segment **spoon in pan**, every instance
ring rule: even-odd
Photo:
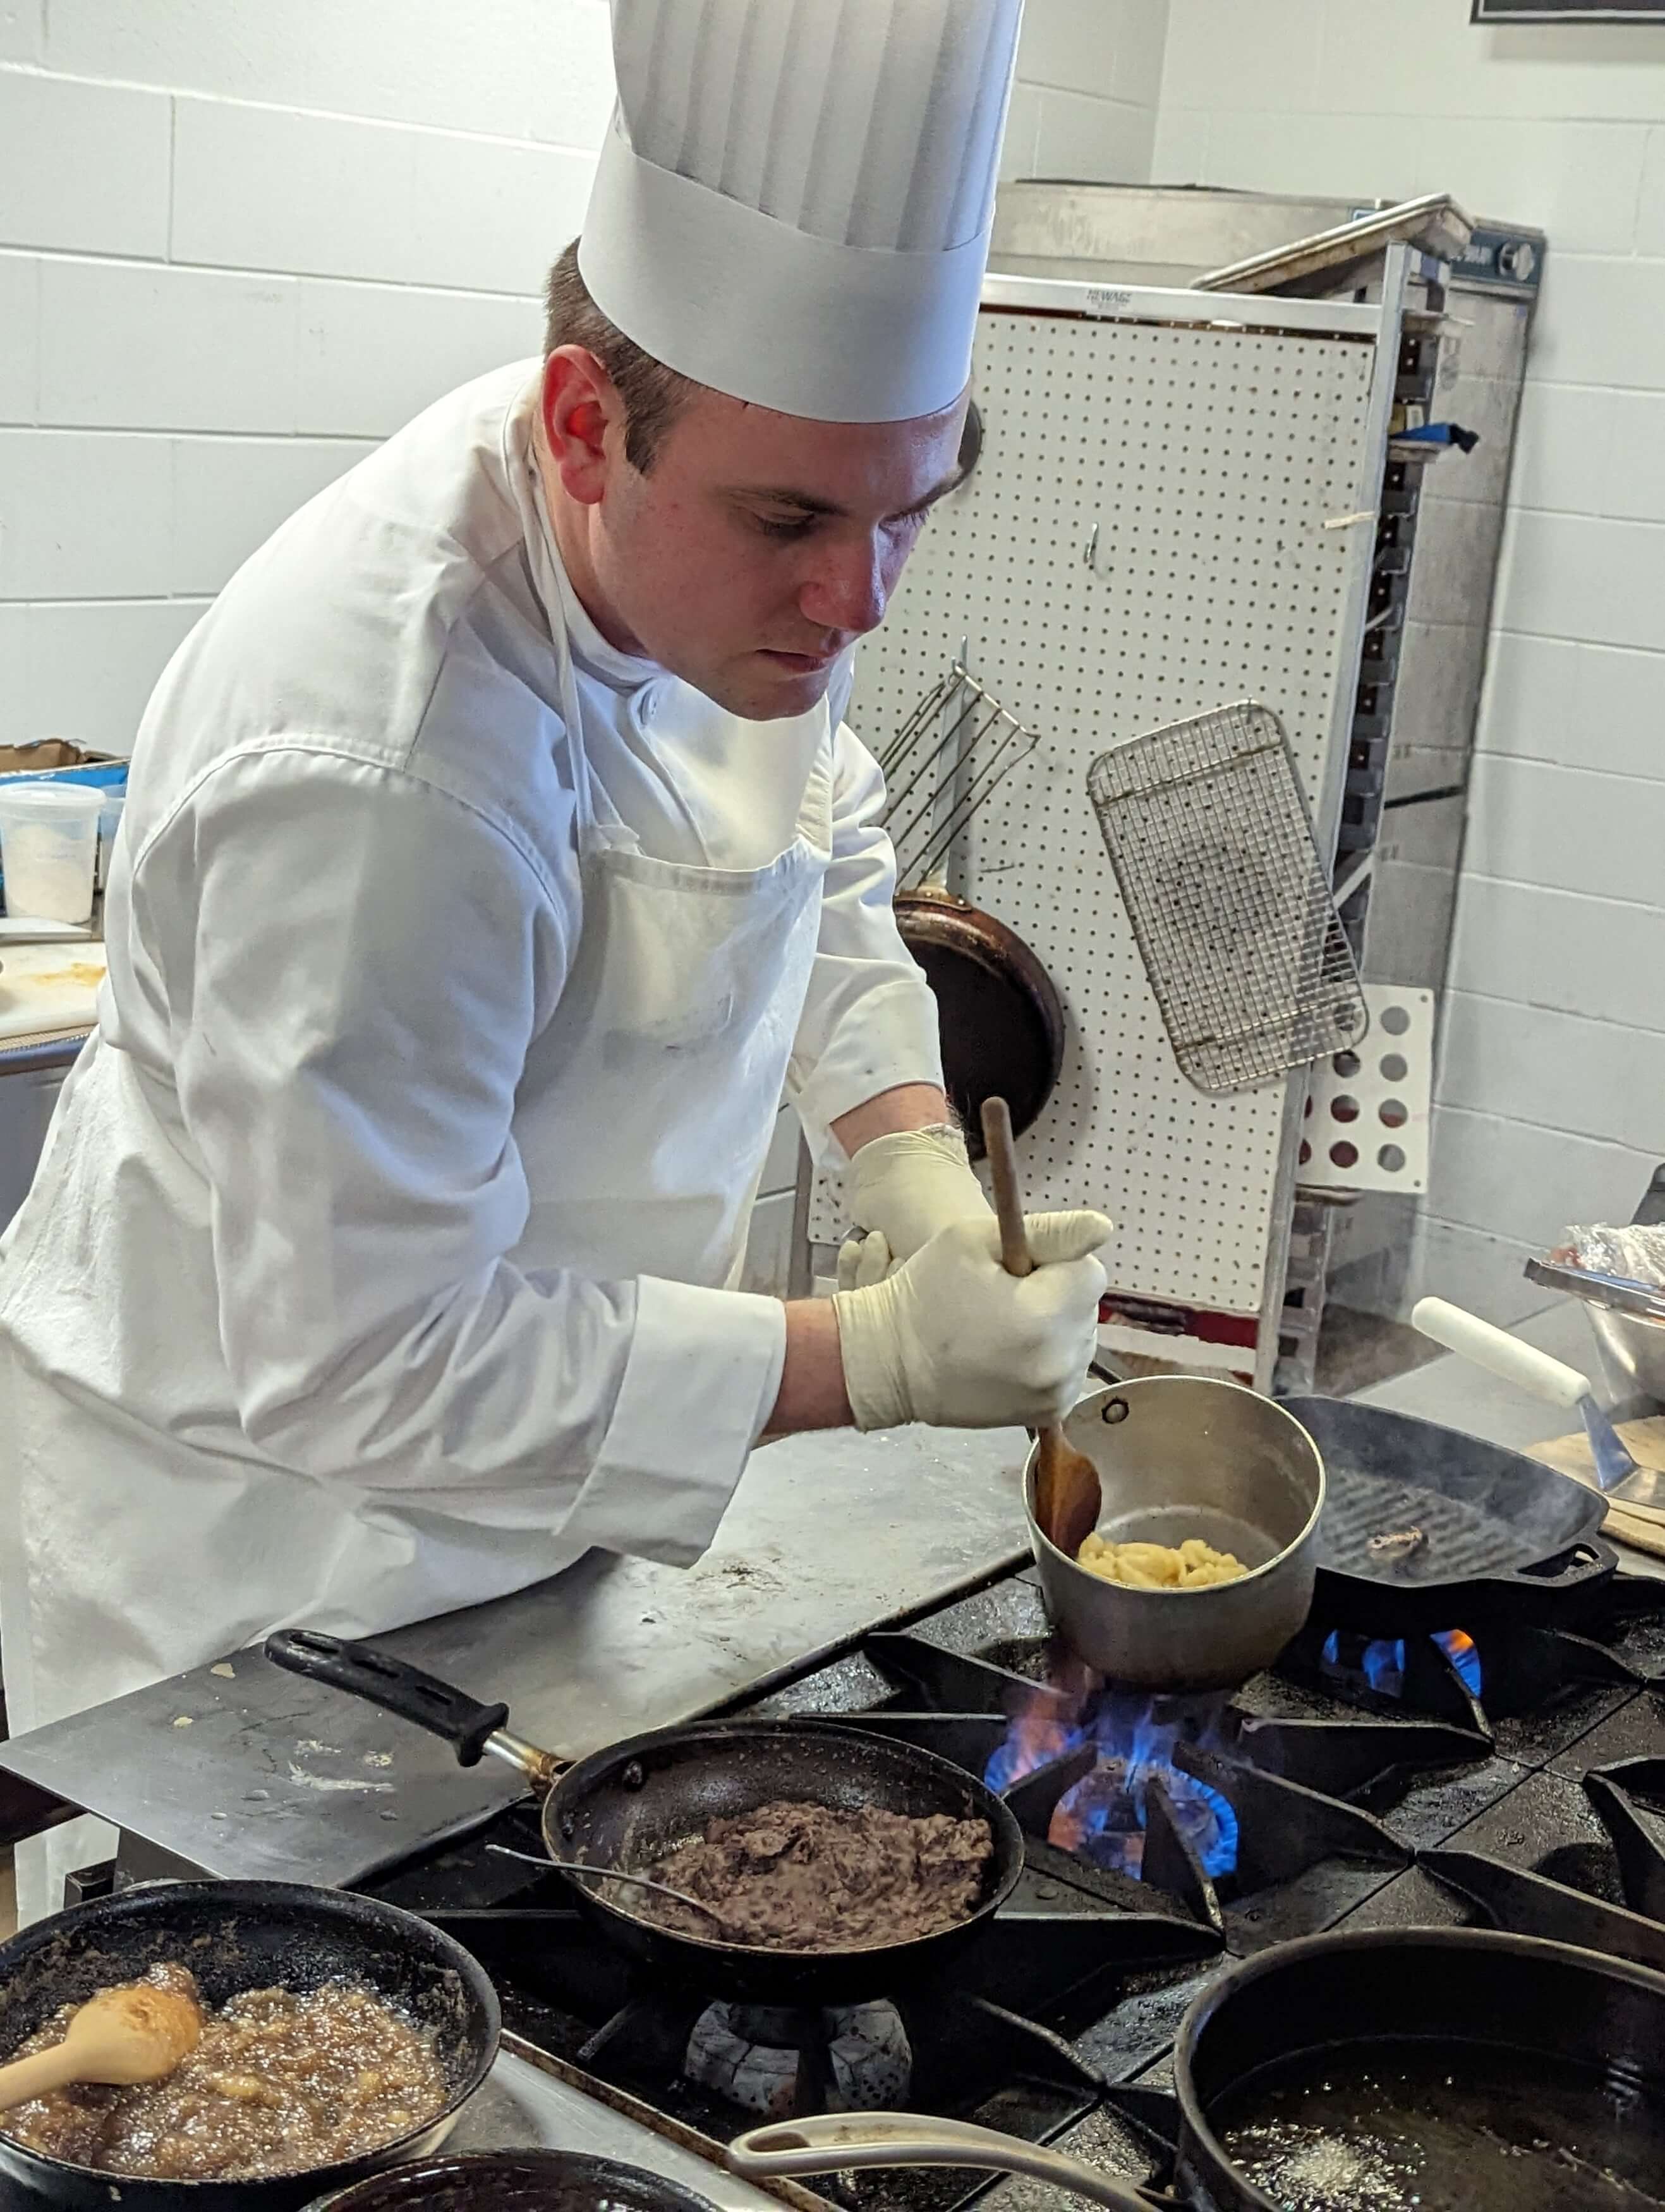
[[[190,1995],[142,1983],[106,1989],[78,2008],[58,2044],[0,2067],[0,2110],[7,2110],[72,2083],[127,2086],[159,2081],[167,2077],[196,2046],[201,2033],[202,2012]]]

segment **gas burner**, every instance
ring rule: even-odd
[[[1203,1875],[1213,1881],[1233,1873],[1237,1861],[1238,1819],[1227,1796],[1175,1763],[1175,1747],[1182,1739],[1217,1749],[1223,1699],[1133,1699],[1111,1694],[1078,1668],[1068,1675],[1069,1687],[1038,1685],[1026,1700],[1019,1700],[1006,1735],[986,1766],[983,1779],[991,1787],[1006,1792],[1039,1772],[1090,1751],[1095,1762],[1055,1798],[1045,1831],[1047,1841],[1060,1850],[1136,1880],[1143,1879],[1152,1782],[1163,1784],[1170,1819]]]
[[[1227,1797],[1207,1784],[1163,1761],[1102,1755],[1094,1769],[1059,1799],[1048,1824],[1048,1840],[1059,1848],[1138,1880],[1142,1876],[1148,1815],[1148,1784],[1154,1778],[1164,1784],[1180,1832],[1207,1876],[1215,1881],[1235,1871],[1238,1846],[1238,1819]]]
[[[939,1610],[910,1632],[872,1632],[838,1661],[737,1709],[756,1718],[822,1716],[931,1749],[1002,1791],[1024,1832],[1024,1870],[1012,1899],[941,1975],[837,2012],[756,2011],[647,1973],[597,1936],[562,1880],[484,1851],[487,1835],[538,1850],[536,1809],[495,1814],[489,1828],[380,1885],[380,1893],[434,1917],[483,1960],[500,1990],[506,2023],[581,2089],[717,2157],[739,2124],[821,2108],[905,2106],[1082,2147],[1101,2163],[1109,2100],[1143,2141],[1162,2134],[1157,2085],[1187,2003],[1212,1984],[1224,1951],[1239,1958],[1324,1928],[1451,1925],[1480,1919],[1665,1966],[1665,1588],[1618,1574],[1570,1606],[1547,1597],[1434,1633],[1331,1618],[1314,1621],[1273,1668],[1224,1699],[1139,1703],[1113,1695],[1048,1641],[1039,1588],[1015,1577]],[[969,2176],[946,2169],[845,2174],[817,2191],[837,2212],[972,2212]],[[1114,2170],[1142,2179],[1133,2141],[1115,2129]]]
[[[912,2047],[900,2012],[887,2001],[820,2010],[751,2006],[718,2001],[702,2011],[690,2035],[684,2071],[690,2081],[710,2088],[743,2109],[776,2120],[824,2111],[898,2110],[907,2103],[913,2068]]]
[[[1405,1695],[1408,1639],[1366,1638],[1333,1630],[1321,1646],[1320,1671],[1344,1692],[1366,1688],[1379,1696],[1400,1699]],[[1452,1629],[1437,1632],[1426,1639],[1438,1650],[1470,1696],[1477,1700],[1482,1696],[1484,1673],[1479,1646],[1464,1630]]]

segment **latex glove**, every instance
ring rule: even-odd
[[[939,1230],[963,1218],[992,1218],[988,1200],[970,1166],[964,1138],[957,1128],[945,1126],[890,1133],[871,1140],[855,1152],[844,1181],[849,1214],[860,1232],[847,1240],[840,1253],[838,1275],[841,1291],[876,1283],[923,1247]]]
[[[1035,1270],[1025,1279],[1009,1275],[1001,1265],[1000,1233],[994,1219],[962,1219],[943,1230],[887,1279],[835,1295],[846,1388],[857,1427],[866,1431],[917,1421],[952,1427],[1036,1426],[1060,1420],[1079,1397],[1097,1345],[1097,1304],[1108,1280],[1096,1254],[1113,1231],[1104,1215],[1085,1210],[1028,1216],[1026,1228]]]

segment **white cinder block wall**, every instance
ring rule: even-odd
[[[1478,756],[1437,1097],[1422,1284],[1511,1320],[1541,1299],[1521,1278],[1522,1260],[1573,1220],[1627,1219],[1665,1146],[1665,27],[1596,25],[1481,30],[1468,24],[1467,0],[1172,0],[1152,169],[1154,180],[1358,195],[1451,191],[1472,212],[1541,224],[1552,245],[1522,422]]]
[[[0,0],[0,739],[56,732],[125,752],[151,687],[172,651],[230,574],[286,514],[433,398],[470,376],[538,348],[540,288],[550,262],[579,228],[613,91],[606,0]],[[1006,172],[1143,179],[1154,131],[1168,0],[1030,0],[1007,143]],[[796,1146],[783,1127],[758,1208],[748,1284],[784,1289]],[[16,1188],[0,1188],[0,1222],[25,1185],[40,1115],[15,1081],[0,1085],[0,1138]]]
[[[605,0],[0,0],[0,736],[63,733],[122,751],[166,658],[232,570],[286,514],[433,398],[472,374],[537,348],[538,289],[550,259],[578,229],[612,90]],[[1142,178],[1149,170],[1167,0],[1030,0],[1008,139],[1007,172]]]

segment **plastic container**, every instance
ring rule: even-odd
[[[106,887],[113,846],[124,811],[125,794],[124,790],[102,793],[102,803],[98,817],[98,848],[96,878],[98,890],[102,892]]]
[[[0,787],[0,873],[3,873],[7,915],[78,924],[89,921],[93,907],[100,815],[108,794],[94,787],[64,782],[27,781]]]

